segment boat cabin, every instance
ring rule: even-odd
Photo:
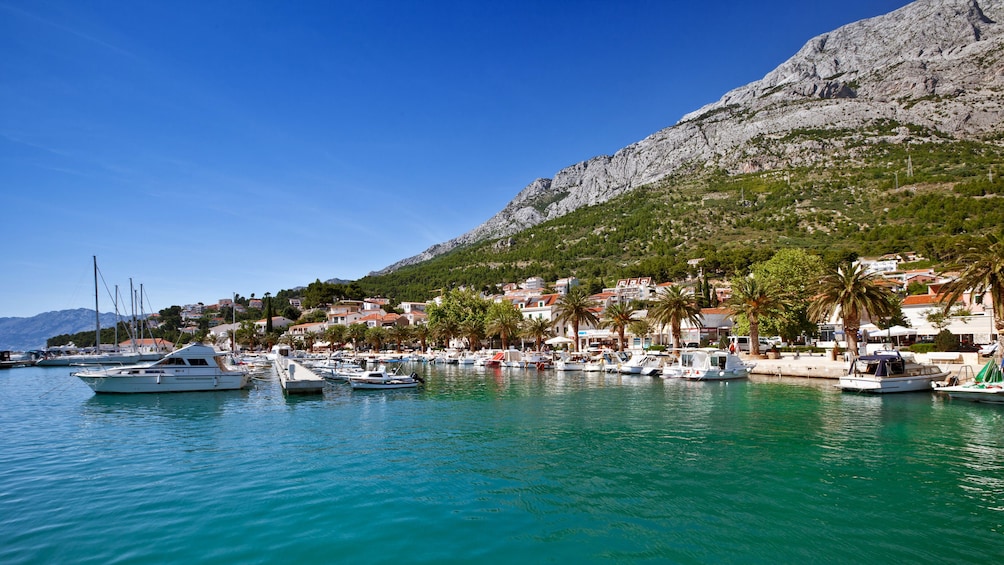
[[[877,377],[881,377],[897,375],[901,375],[905,372],[906,362],[898,353],[893,354],[883,353],[862,356],[856,359],[852,364],[849,372],[853,374],[860,374],[873,375]]]

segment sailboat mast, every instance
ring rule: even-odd
[[[116,315],[115,334],[115,338],[114,342],[115,348],[115,352],[118,353],[118,344],[120,343],[118,333],[120,323],[119,312],[119,306],[118,302],[119,298],[119,289],[116,283],[115,288],[114,302]]]
[[[146,319],[144,307],[144,284],[140,282],[139,299],[139,314],[140,314],[138,322],[139,326],[139,343],[142,344],[142,340],[144,339],[146,326]]]
[[[136,334],[137,330],[136,309],[136,292],[133,284],[133,280],[130,276],[130,282],[131,308],[130,315],[131,315],[130,328],[130,335],[132,350],[134,354],[137,350]]]
[[[100,354],[100,345],[101,341],[100,334],[100,318],[98,298],[98,273],[96,260],[96,256],[92,256],[93,261],[95,296],[96,331],[96,352]]]

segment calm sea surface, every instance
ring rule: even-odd
[[[826,381],[694,383],[637,377],[417,367],[430,380],[425,390],[355,391],[334,382],[317,397],[286,397],[268,375],[244,392],[159,395],[97,396],[65,368],[27,368],[0,372],[0,563],[178,563],[487,562],[998,563],[1004,560],[1004,407],[950,401],[927,393],[875,397],[834,392]]]

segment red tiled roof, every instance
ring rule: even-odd
[[[937,295],[931,294],[923,294],[921,295],[912,295],[905,297],[901,305],[908,306],[933,305],[938,303],[945,298],[944,294]]]

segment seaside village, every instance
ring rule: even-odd
[[[100,354],[101,359],[63,356],[38,360],[38,365],[112,365],[74,373],[96,392],[159,392],[236,389],[250,385],[250,368],[274,371],[286,392],[321,392],[325,380],[343,380],[355,388],[412,388],[425,384],[419,373],[398,375],[405,361],[525,369],[614,373],[694,380],[742,379],[754,374],[782,377],[838,378],[841,390],[883,393],[940,389],[949,394],[984,401],[1004,401],[1004,375],[992,360],[980,370],[981,357],[991,357],[996,346],[990,292],[978,296],[966,291],[954,310],[945,313],[943,289],[955,275],[926,269],[900,269],[900,263],[917,264],[915,253],[860,259],[852,271],[902,297],[897,325],[878,327],[875,320],[861,319],[855,335],[845,335],[842,312],[836,311],[813,332],[794,337],[742,335],[729,302],[733,292],[728,280],[706,281],[695,259],[693,279],[680,282],[659,282],[650,277],[626,278],[590,296],[577,278],[565,278],[549,283],[538,276],[501,286],[497,295],[465,292],[440,295],[428,303],[404,302],[392,306],[388,299],[342,300],[305,311],[294,297],[287,312],[300,317],[295,321],[283,316],[228,324],[220,313],[244,307],[238,300],[224,299],[211,306],[191,305],[182,308],[181,319],[192,336],[189,344],[175,349],[172,343],[157,343],[147,365],[134,365],[144,355],[134,348],[130,358]],[[453,309],[465,309],[456,301],[469,300],[471,308],[487,310],[484,325],[438,319]],[[272,310],[272,303],[251,297],[247,308]],[[669,303],[684,304],[671,315],[663,314]],[[709,307],[697,308],[697,296]]]
[[[860,259],[869,272],[880,274],[884,285],[904,296],[909,288],[927,287],[927,293],[906,295],[902,302],[902,313],[907,323],[891,330],[883,330],[864,319],[858,336],[864,353],[882,349],[901,348],[916,343],[931,342],[940,331],[947,329],[959,338],[960,353],[977,351],[979,345],[992,344],[994,336],[989,292],[982,296],[964,295],[960,303],[969,315],[950,317],[935,325],[928,316],[941,310],[940,287],[952,279],[952,273],[938,273],[933,268],[901,270],[899,264],[918,261],[916,254],[907,253]],[[326,340],[327,329],[334,325],[348,326],[362,324],[368,327],[421,326],[427,323],[427,306],[443,299],[438,297],[429,302],[401,302],[396,309],[402,313],[388,311],[389,300],[382,298],[369,298],[358,301],[342,301],[324,307],[325,321],[298,324],[282,316],[272,317],[271,328],[285,330],[279,344],[312,354],[332,353],[334,349],[352,349],[352,342],[332,343]],[[552,322],[551,334],[562,345],[578,351],[617,350],[618,336],[615,330],[581,322],[576,336],[570,323],[559,322],[555,309],[560,297],[581,282],[575,278],[564,278],[550,283],[538,277],[532,277],[522,282],[503,285],[501,294],[484,297],[490,300],[512,302],[526,319],[544,319]],[[738,354],[749,352],[748,338],[735,335],[732,313],[724,306],[731,296],[729,280],[713,280],[709,285],[714,296],[711,301],[719,306],[700,309],[699,324],[684,321],[682,325],[682,343],[673,343],[669,328],[655,324],[649,335],[634,335],[627,327],[625,349],[641,351],[653,346],[678,347],[730,347]],[[682,285],[686,292],[694,292],[698,279],[685,282],[658,282],[649,277],[620,279],[615,285],[591,296],[596,318],[602,319],[604,310],[614,304],[626,304],[655,300],[672,285]],[[760,336],[760,350],[798,345],[811,346],[829,353],[847,347],[839,313],[820,326],[817,337],[804,336],[788,345],[780,336]],[[229,324],[218,317],[211,322],[210,336],[220,350],[242,349],[233,337],[240,324]],[[215,305],[189,305],[184,307],[182,317],[191,321],[203,317],[207,311],[233,306],[232,299],[222,299]],[[510,339],[508,347],[521,350],[534,349],[533,339]],[[432,351],[396,350],[395,343],[384,343],[386,353],[444,354]],[[470,348],[463,337],[457,336],[450,341],[449,349],[459,351]],[[636,310],[631,317],[642,320],[647,317],[647,310]],[[262,309],[262,299],[251,299],[250,308]],[[263,334],[268,321],[261,319],[255,324]],[[941,355],[946,360],[962,360],[961,355]],[[290,299],[292,307],[300,309],[299,299]],[[362,348],[370,349],[368,344],[356,344]],[[186,331],[198,331],[194,324]]]

